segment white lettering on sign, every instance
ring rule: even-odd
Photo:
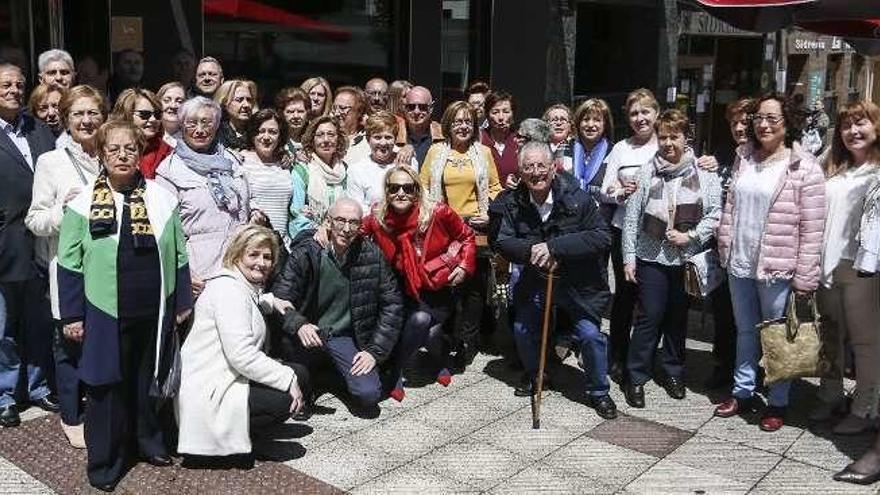
[[[797,50],[826,50],[826,44],[824,40],[819,40],[795,39],[794,45]]]

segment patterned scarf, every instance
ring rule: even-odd
[[[237,213],[242,206],[242,198],[234,185],[233,170],[233,162],[225,156],[223,146],[215,145],[209,152],[203,153],[192,150],[182,138],[177,144],[175,152],[191,170],[207,179],[211,195],[217,206],[231,213]]]
[[[680,161],[674,164],[660,157],[658,151],[652,162],[652,172],[648,189],[648,196],[644,211],[642,229],[647,234],[657,239],[665,239],[666,231],[673,228],[681,232],[685,232],[695,227],[703,217],[702,197],[695,156],[691,150],[686,150]]]
[[[89,229],[93,238],[113,235],[117,229],[117,218],[113,193],[110,186],[106,170],[102,170],[95,182],[93,191],[89,217]],[[155,246],[155,240],[153,230],[149,220],[144,196],[146,192],[146,183],[142,176],[138,173],[137,183],[130,191],[129,201],[133,244],[136,249],[143,248],[149,248]],[[118,191],[125,193],[129,191]]]

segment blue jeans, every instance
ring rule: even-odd
[[[36,278],[28,281],[0,283],[0,291],[5,307],[2,313],[5,317],[0,330],[0,408],[16,403],[18,395],[24,396],[25,400],[36,401],[50,394],[45,373],[51,361],[52,329],[51,314],[44,279]],[[19,394],[19,383],[23,382],[21,375],[24,370],[26,374],[26,390]]]
[[[573,325],[573,335],[580,347],[587,384],[587,394],[594,396],[602,396],[607,394],[609,390],[607,374],[607,343],[605,335],[600,332],[597,322],[585,312],[579,306],[568,294],[563,285],[554,292],[554,303],[557,309],[566,313]],[[516,286],[515,305],[514,337],[519,355],[528,376],[536,376],[540,349],[540,339],[544,307],[545,287],[525,279],[520,279]]]
[[[741,278],[730,275],[729,280],[732,305],[737,329],[733,396],[740,399],[750,398],[755,393],[758,368],[758,362],[761,355],[759,335],[755,326],[764,321],[782,317],[785,313],[786,305],[791,288],[790,280],[779,280],[769,283],[747,278]],[[789,399],[790,381],[782,381],[769,386],[768,405],[775,407],[786,407]]]

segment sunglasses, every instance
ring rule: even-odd
[[[404,105],[406,110],[411,112],[417,110],[427,112],[430,110],[431,106],[430,104],[408,103]]]
[[[161,111],[138,110],[134,110],[133,114],[138,116],[141,120],[148,120],[152,116],[157,120],[161,120],[162,115]]]
[[[416,190],[416,186],[414,183],[400,184],[392,184],[386,184],[386,194],[391,195],[397,194],[401,190],[407,195],[413,195]]]

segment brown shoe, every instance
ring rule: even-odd
[[[719,417],[726,418],[734,416],[738,414],[740,410],[740,400],[735,397],[729,397],[717,406],[714,412],[714,415]]]
[[[776,432],[784,426],[784,421],[785,409],[783,408],[771,406],[767,408],[759,424],[760,429],[766,432]]]

